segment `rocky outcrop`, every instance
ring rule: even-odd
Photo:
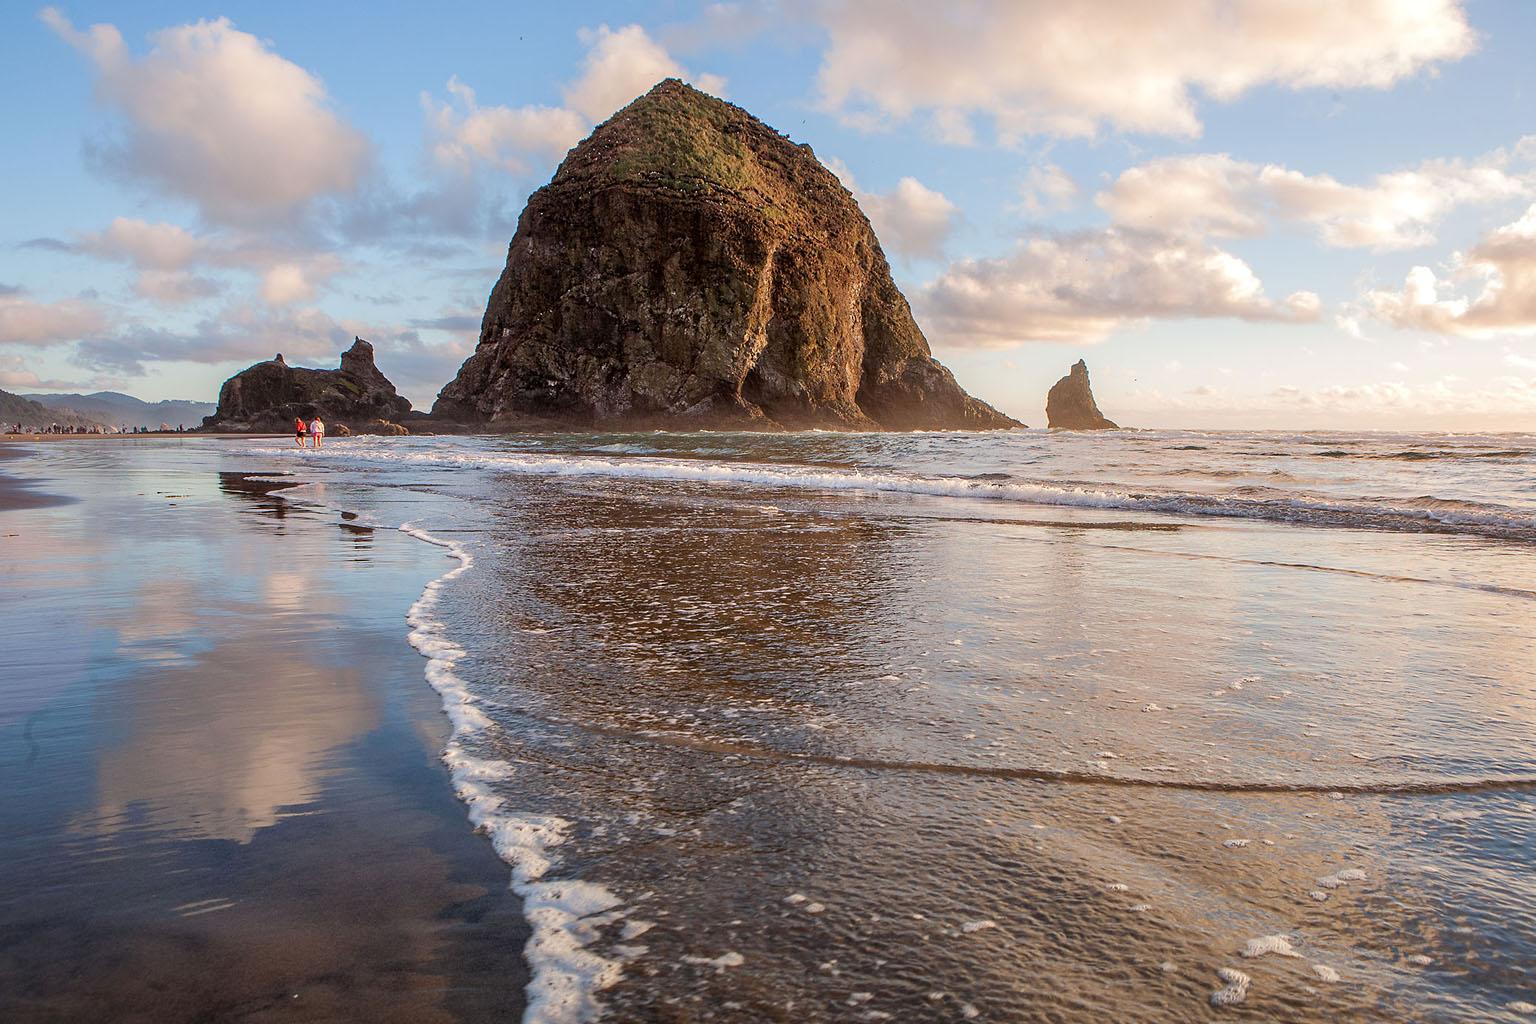
[[[1088,371],[1085,361],[1080,360],[1072,366],[1068,375],[1060,379],[1048,392],[1046,407],[1048,426],[1055,429],[1084,430],[1119,429],[1117,424],[1103,416],[1096,403],[1091,390]]]
[[[328,370],[288,366],[281,354],[243,370],[225,382],[220,391],[215,414],[204,419],[201,429],[223,431],[288,432],[297,418],[311,419],[318,415],[330,425],[347,425],[355,432],[383,432],[376,428],[377,421],[392,423],[411,412],[410,402],[398,394],[393,384],[376,367],[371,343],[355,338],[352,347],[342,354],[340,369]]]
[[[485,313],[478,348],[433,405],[434,418],[513,426],[553,423],[690,428],[986,429],[1016,426],[1017,422],[966,394],[931,352],[892,276],[878,241],[851,194],[811,153],[738,108],[670,78],[617,113],[568,154],[550,183],[530,196]]]

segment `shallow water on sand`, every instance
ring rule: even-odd
[[[1271,1019],[1522,1020],[1536,1000],[1536,680],[1536,437],[1137,433],[1091,436],[1011,435],[644,435],[351,441],[319,455],[266,454],[317,479],[308,496],[386,519],[403,492],[420,527],[472,554],[474,567],[444,588],[435,614],[465,655],[453,668],[487,723],[461,738],[464,752],[499,769],[485,785],[517,810],[572,822],[555,874],[601,887],[622,902],[583,936],[623,974],[600,996],[616,1020],[1183,1020],[1227,1016]]]
[[[471,834],[437,757],[448,732],[405,637],[403,616],[423,584],[440,571],[437,554],[401,534],[362,527],[327,509],[286,502],[281,480],[252,480],[233,470],[220,447],[113,441],[52,444],[2,463],[6,472],[41,479],[32,494],[53,493],[0,516],[0,1013],[6,1024],[96,1021],[362,1020],[404,1023],[515,1020],[523,1001],[519,948],[529,932],[490,844]]]

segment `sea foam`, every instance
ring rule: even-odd
[[[512,452],[470,448],[461,442],[439,441],[429,448],[369,439],[349,439],[347,443],[312,453],[316,459],[351,465],[468,468],[518,475],[647,479],[705,483],[733,483],[803,489],[896,492],[1022,502],[1044,505],[1147,512],[1187,516],[1253,519],[1315,525],[1339,525],[1370,529],[1460,532],[1492,536],[1536,537],[1536,517],[1517,507],[1426,499],[1352,499],[1297,492],[1257,497],[1179,491],[1125,490],[1106,485],[933,476],[867,469],[636,456]],[[269,453],[283,449],[257,449]]]
[[[577,880],[547,878],[559,859],[554,849],[568,840],[573,823],[556,816],[524,813],[508,808],[492,786],[513,774],[510,764],[474,757],[465,743],[491,724],[454,668],[468,653],[446,635],[445,625],[434,616],[444,586],[473,567],[473,557],[463,544],[437,537],[409,523],[398,529],[415,538],[446,549],[459,564],[428,584],[407,614],[410,642],[428,661],[424,675],[440,696],[453,730],[443,754],[459,797],[467,806],[470,821],[489,836],[498,855],[513,869],[511,887],[520,897],[532,931],[524,952],[531,972],[524,1024],[576,1024],[594,1019],[602,1012],[598,994],[620,979],[622,961],[602,956],[589,948],[603,926],[616,922],[621,901],[603,886]]]

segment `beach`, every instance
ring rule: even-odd
[[[165,1005],[222,1020],[293,996],[324,1019],[513,1019],[544,1021],[1511,1020],[1535,1013],[1536,689],[1535,508],[1528,485],[1536,437],[1152,432],[1091,436],[1018,431],[992,434],[593,434],[339,439],[318,453],[271,441],[36,447],[3,468],[58,504],[3,514],[13,633],[0,737],[19,787],[6,795],[4,989],[24,1019],[67,1019],[89,1005]]]
[[[219,465],[219,443],[122,439],[0,449],[0,546],[7,631],[0,663],[0,985],[0,1018],[9,1022],[273,1020],[484,1021],[517,1019],[523,1006],[525,922],[491,843],[470,829],[439,756],[448,726],[406,636],[405,614],[426,583],[450,568],[441,552],[394,531],[369,529],[330,511],[285,500],[282,480],[252,480]]]

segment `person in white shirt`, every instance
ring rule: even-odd
[[[318,416],[311,421],[309,428],[310,435],[313,440],[313,446],[318,449],[322,447],[325,431],[325,424]]]

